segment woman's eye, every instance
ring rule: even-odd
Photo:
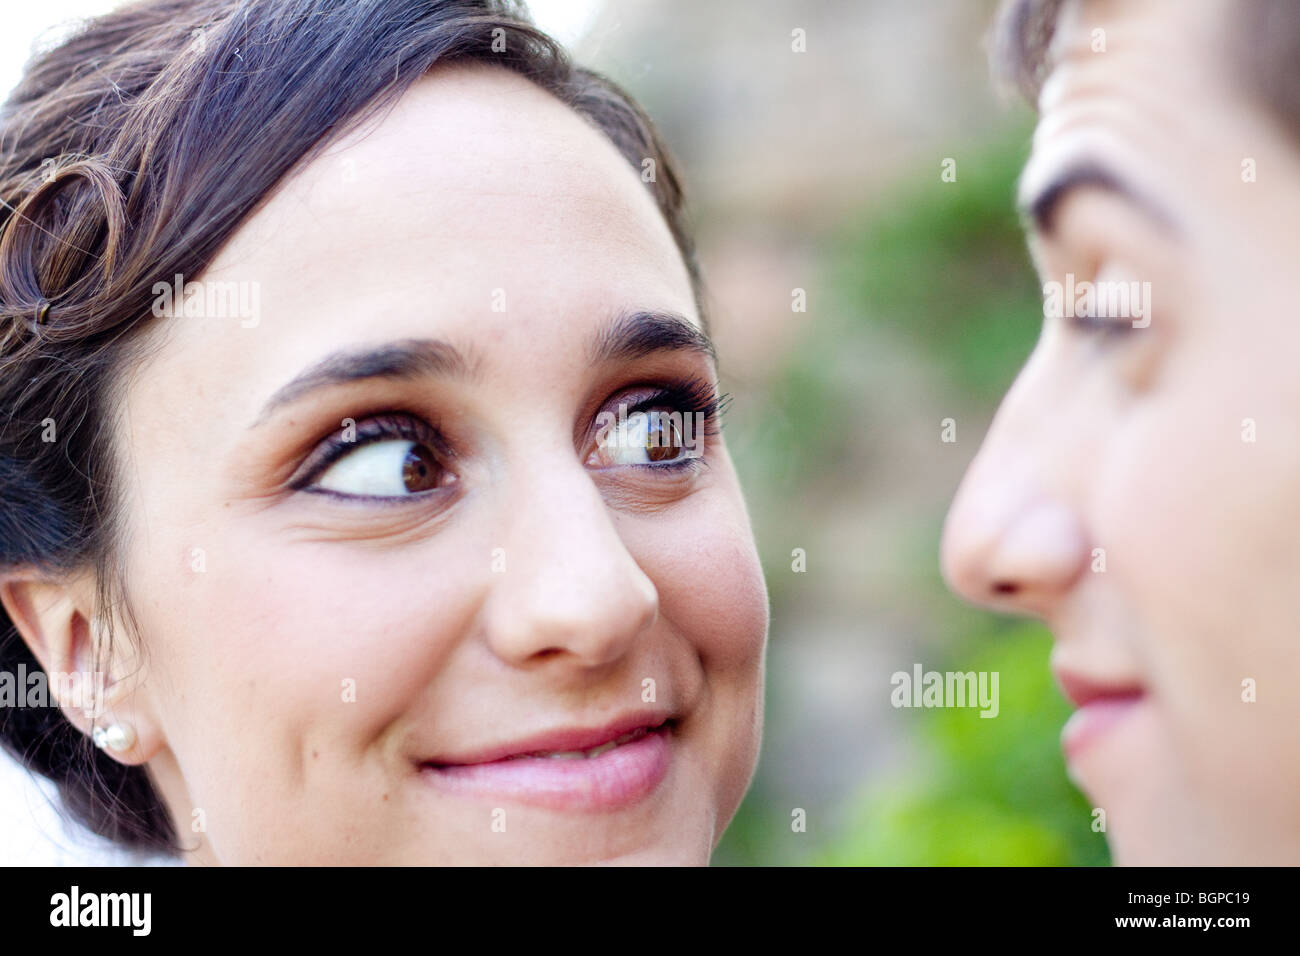
[[[598,435],[596,447],[586,464],[597,467],[607,467],[617,465],[643,465],[672,464],[693,456],[684,439],[680,413],[650,410],[619,417],[602,428]]]
[[[429,448],[417,442],[401,439],[370,442],[347,453],[329,466],[313,484],[315,488],[340,494],[363,497],[399,497],[435,489],[446,483],[449,475]]]

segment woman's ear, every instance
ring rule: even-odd
[[[140,661],[124,660],[123,647],[115,646],[111,658],[97,654],[92,610],[96,595],[92,573],[58,578],[37,570],[20,568],[0,574],[0,602],[44,672],[38,675],[0,675],[13,681],[14,706],[57,706],[74,726],[89,736],[96,727],[128,727],[133,743],[122,750],[109,749],[109,754],[123,764],[146,763],[162,747],[162,739],[140,683],[144,672]],[[0,697],[8,696],[0,685]]]

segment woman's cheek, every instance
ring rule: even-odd
[[[454,645],[461,584],[453,576],[418,573],[419,567],[435,560],[452,569],[455,562],[419,556],[429,543],[399,553],[343,544],[297,542],[246,548],[239,555],[217,544],[208,550],[206,568],[187,587],[167,589],[173,598],[148,616],[146,635],[166,635],[160,663],[190,706],[204,700],[239,702],[238,712],[259,723],[259,734],[267,738],[300,736],[309,728],[331,727],[345,740],[379,732],[432,677]]]
[[[731,667],[756,664],[761,657],[769,622],[768,597],[752,534],[737,490],[736,496],[698,501],[697,506],[659,527],[655,542],[639,560],[659,591],[660,611],[674,630],[688,637],[706,666]]]

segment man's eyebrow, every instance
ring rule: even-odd
[[[683,316],[674,313],[651,311],[624,311],[617,314],[593,339],[588,353],[592,365],[613,361],[636,359],[656,352],[675,351],[694,351],[716,362],[716,350],[709,336]]]
[[[1065,198],[1074,190],[1085,188],[1097,188],[1119,196],[1135,206],[1165,232],[1177,233],[1176,220],[1164,207],[1103,164],[1092,160],[1086,160],[1067,166],[1050,179],[1035,193],[1020,203],[1020,214],[1031,222],[1036,233],[1044,237],[1050,237],[1055,227],[1055,218]]]
[[[309,367],[275,392],[267,402],[251,427],[260,426],[277,410],[321,389],[357,381],[379,379],[400,380],[423,376],[463,378],[472,376],[473,370],[463,354],[444,341],[428,339],[406,339],[375,346],[335,352]]]

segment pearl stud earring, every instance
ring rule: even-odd
[[[120,752],[128,750],[135,743],[135,733],[133,727],[129,724],[115,724],[110,725],[106,728],[97,726],[92,729],[91,736],[95,746],[102,750],[109,749]]]

